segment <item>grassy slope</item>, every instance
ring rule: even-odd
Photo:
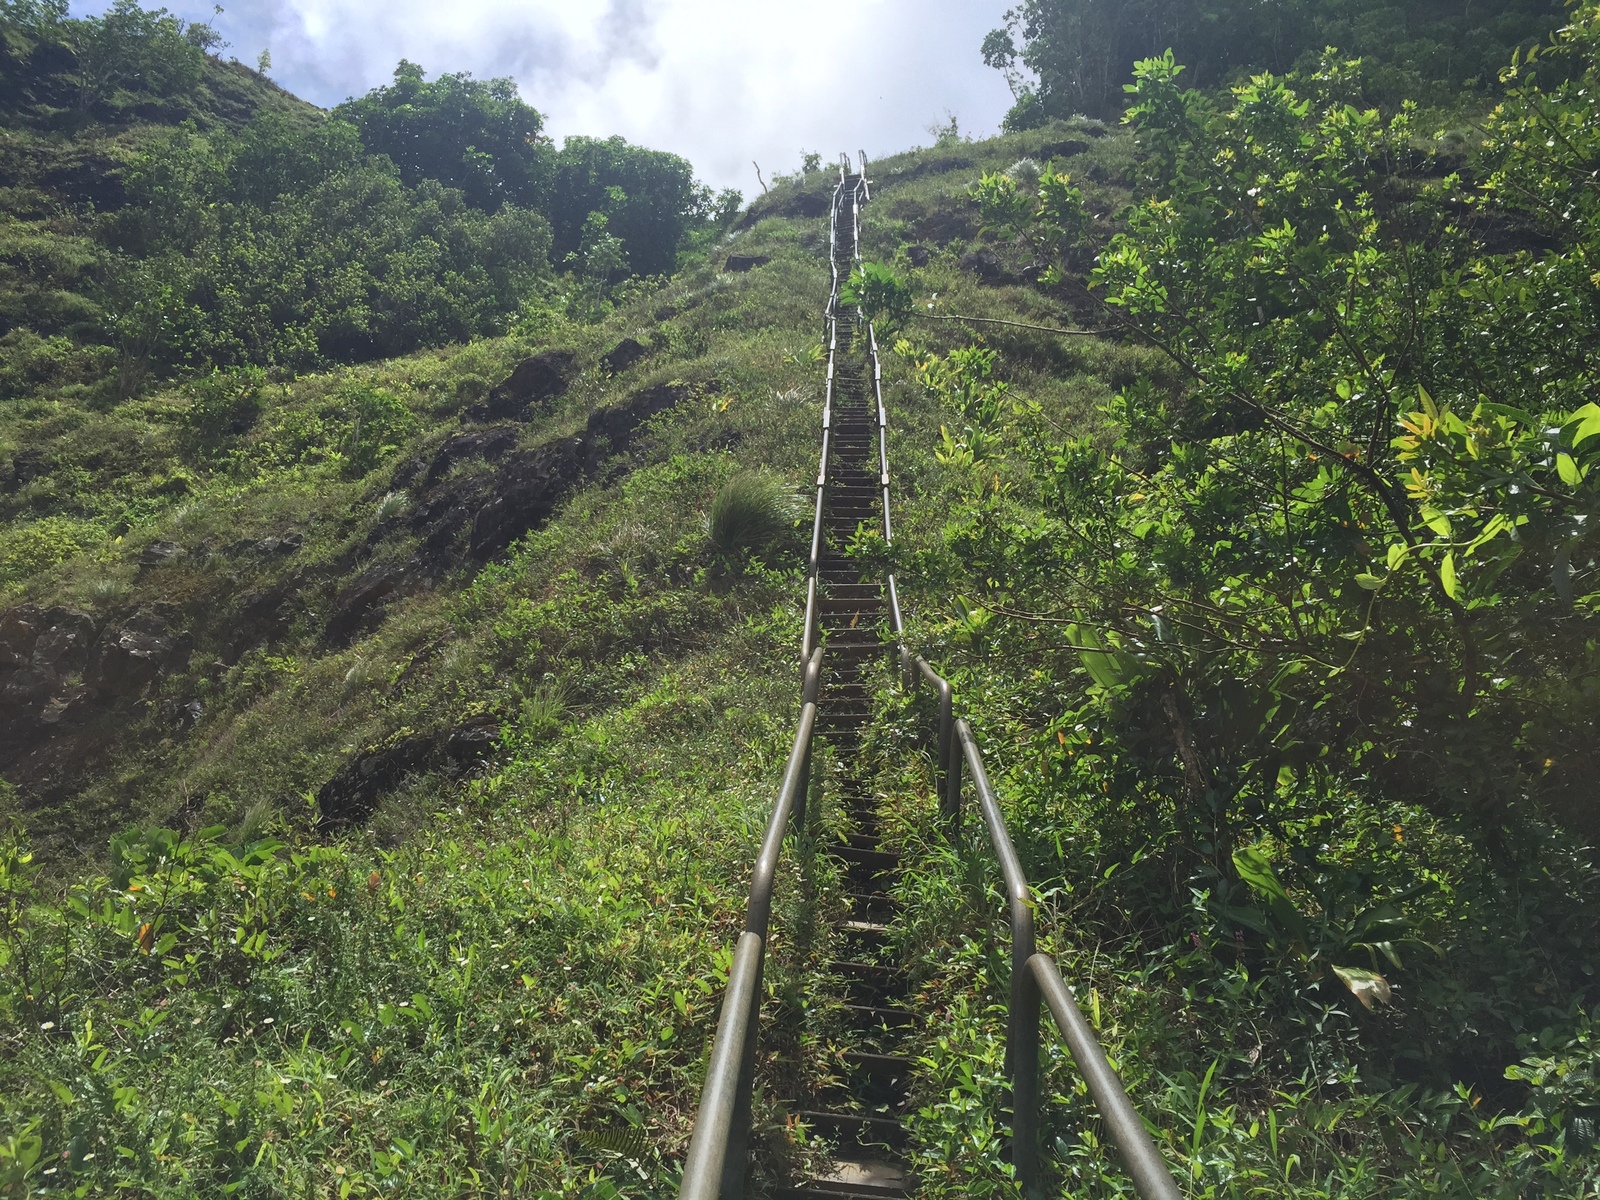
[[[110,763],[70,793],[26,806],[33,837],[58,865],[85,853],[64,907],[43,884],[11,945],[32,954],[26,983],[11,957],[0,1037],[0,1181],[96,1194],[118,1185],[146,1195],[355,1195],[672,1195],[750,858],[791,731],[800,581],[799,540],[762,562],[722,560],[707,546],[702,518],[720,482],[742,467],[767,467],[800,486],[814,468],[825,223],[813,213],[825,179],[777,188],[730,249],[776,259],[747,276],[694,267],[597,327],[557,327],[271,388],[258,427],[234,445],[247,471],[187,449],[182,389],[101,411],[62,398],[9,404],[0,435],[50,447],[55,467],[28,502],[84,523],[84,551],[10,583],[12,601],[69,602],[119,614],[165,602],[198,634],[190,672],[165,681],[160,700],[204,696],[206,715],[187,733],[163,724],[158,702],[127,728]],[[1101,878],[1090,805],[1031,780],[1032,716],[971,702],[997,770],[1030,830],[1072,833],[1083,854],[1023,839],[1035,877],[1055,888],[1044,927],[1069,977],[1093,988],[1095,1019],[1175,1159],[1199,1170],[1195,1194],[1468,1194],[1496,1173],[1524,1188],[1503,1157],[1517,1136],[1478,1133],[1469,1101],[1298,1076],[1374,1032],[1348,1019],[1286,1033],[1260,977],[1210,973],[1180,945],[1148,944],[1118,916],[1124,894]],[[657,381],[686,380],[703,388],[498,567],[459,570],[403,601],[346,648],[320,636],[343,582],[371,561],[402,561],[415,547],[381,514],[395,465],[444,441],[462,410],[530,349],[573,346],[585,368],[569,395],[520,434],[525,445],[576,429],[590,410]],[[985,858],[953,855],[932,835],[925,760],[911,750],[915,720],[888,689],[878,744],[914,862],[904,893],[928,1019],[916,1134],[929,1194],[1010,1194],[1003,1158],[1001,966],[1006,943]],[[978,173],[1074,140],[1088,146],[1074,169],[1104,213],[1116,207],[1128,144],[1058,129],[913,154],[876,164],[868,249],[905,270],[933,311],[1055,323],[1070,314],[1024,287],[981,286],[958,263],[979,232],[963,191]],[[829,984],[810,973],[831,882],[799,849],[782,882],[761,1130],[766,1163],[802,1152],[777,1105],[793,1039],[826,1037]],[[485,713],[504,728],[490,766],[471,778],[413,775],[359,831],[319,838],[305,797],[362,749]],[[367,477],[256,455],[277,427],[354,382],[399,395],[423,431]],[[1110,391],[1160,366],[1138,349],[986,327],[1010,381],[1069,428],[1095,428]],[[933,458],[940,417],[890,360],[898,540],[912,552],[938,548],[954,481]],[[1116,1178],[1061,1052],[1052,1051],[1054,1150],[1074,1195],[1115,1194]],[[145,570],[132,561],[153,541],[220,545],[294,530],[306,541],[290,558],[191,555]],[[214,669],[243,598],[279,590],[294,601],[269,639]],[[106,872],[104,836],[133,819],[189,831],[187,844],[130,841]],[[914,622],[935,646],[947,585],[926,586],[902,576]],[[653,356],[612,381],[594,363],[624,333],[651,344]],[[929,352],[967,343],[972,327],[916,320],[906,332]],[[907,244],[935,250],[926,268],[908,267]],[[1458,1160],[1487,1175],[1452,1179]]]
[[[29,498],[79,525],[83,550],[10,582],[10,601],[86,606],[108,619],[155,606],[195,638],[195,654],[120,730],[107,763],[65,794],[16,800],[39,848],[55,863],[85,857],[62,905],[52,879],[32,888],[14,851],[4,886],[19,926],[9,941],[5,1017],[0,1179],[96,1193],[120,1185],[151,1195],[212,1195],[225,1179],[249,1195],[367,1194],[379,1185],[453,1197],[477,1177],[485,1194],[536,1186],[574,1195],[604,1170],[657,1194],[687,1136],[727,929],[740,917],[746,864],[792,732],[800,538],[760,559],[719,556],[708,545],[703,516],[721,481],[750,466],[799,482],[812,472],[819,382],[813,350],[825,289],[817,221],[770,220],[738,243],[776,261],[747,276],[696,267],[598,327],[565,326],[269,388],[260,421],[222,456],[193,453],[179,420],[191,399],[181,388],[101,411],[57,399],[18,400],[3,417],[12,443],[46,447],[54,467]],[[481,573],[465,565],[403,601],[347,648],[321,637],[330,604],[357,565],[406,558],[415,539],[379,511],[396,464],[429,452],[455,427],[455,415],[530,350],[553,343],[577,349],[583,370],[565,398],[521,431],[531,445],[579,428],[589,411],[663,380],[703,384],[507,560]],[[367,828],[327,845],[305,798],[360,749],[489,713],[504,729],[492,765],[467,780],[423,773],[385,799]],[[367,477],[351,478],[337,462],[282,463],[267,453],[277,431],[353,382],[401,396],[423,430]],[[228,667],[220,658],[248,599],[277,588],[290,599],[286,618]],[[105,835],[133,820],[189,831],[181,845],[135,840],[103,871]],[[625,333],[649,342],[652,356],[617,379],[594,360]],[[292,531],[305,542],[290,556],[194,552]],[[185,733],[163,717],[161,699],[202,697],[206,715]],[[650,1135],[636,1168],[604,1149],[636,1126]],[[187,551],[162,567],[138,568],[141,549],[164,539]],[[181,473],[181,490],[151,486]]]
[[[42,384],[54,395],[93,401],[105,388],[97,385],[113,352],[103,347],[80,348],[62,334],[78,326],[99,324],[104,315],[88,293],[108,254],[94,234],[95,222],[126,200],[122,179],[127,164],[175,127],[191,121],[199,132],[238,131],[258,113],[269,112],[307,123],[323,120],[324,113],[242,64],[208,57],[198,85],[191,92],[167,101],[120,94],[80,120],[67,111],[46,120],[34,119],[30,102],[22,114],[7,113],[0,138],[0,326],[8,330],[0,340],[7,366],[0,373],[0,397],[37,395]],[[38,85],[43,95],[18,100],[47,99],[52,86],[67,87],[50,73],[22,69],[33,44],[30,39],[7,26],[6,67]]]

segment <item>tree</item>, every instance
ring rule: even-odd
[[[442,75],[430,83],[418,65],[404,60],[395,69],[393,83],[338,106],[333,115],[354,125],[368,151],[390,157],[408,187],[428,178],[460,191],[472,206],[491,213],[507,203],[541,209],[549,195],[549,158],[541,114],[518,98],[515,82],[507,77],[480,82],[467,73]]]
[[[1145,188],[1089,280],[1126,331],[1164,354],[1170,369],[1127,386],[1107,410],[1114,438],[1064,438],[1035,406],[968,403],[970,362],[924,363],[923,376],[968,428],[947,440],[946,461],[975,472],[972,499],[951,526],[951,552],[992,589],[967,609],[1011,616],[982,633],[1036,655],[1052,644],[1097,688],[1077,717],[1097,730],[1099,768],[1131,789],[1167,787],[1182,796],[1212,847],[1281,828],[1293,778],[1361,792],[1410,796],[1491,836],[1530,806],[1591,830],[1600,824],[1589,783],[1600,764],[1592,691],[1600,677],[1600,543],[1590,515],[1600,509],[1600,205],[1594,201],[1594,90],[1600,83],[1600,7],[1583,6],[1547,55],[1570,81],[1544,88],[1523,59],[1490,121],[1476,192],[1454,175],[1430,183],[1404,176],[1416,136],[1410,107],[1388,118],[1360,102],[1360,74],[1336,55],[1292,76],[1256,75],[1220,99],[1187,87],[1171,53],[1137,63],[1130,115],[1145,153]],[[1059,244],[1060,218],[989,178],[978,191],[997,224],[1030,222],[1038,246]],[[1002,438],[1026,461],[1025,487],[1039,511],[1018,517],[992,460]],[[1479,240],[1479,214],[1497,231],[1495,244]]]
[[[549,212],[558,259],[580,249],[593,212],[604,216],[607,233],[620,239],[635,275],[668,274],[675,270],[677,249],[691,226],[712,216],[710,194],[695,184],[691,165],[679,156],[631,145],[619,136],[605,139],[571,137],[555,157]]]
[[[1562,23],[1565,6],[1560,0],[1496,0],[1464,6],[1394,0],[1351,0],[1337,5],[1304,0],[1024,0],[982,44],[984,62],[1005,73],[1018,102],[1007,121],[1013,129],[1077,113],[1108,119],[1121,113],[1134,62],[1169,49],[1189,67],[1194,86],[1208,89],[1253,71],[1287,72],[1331,44],[1365,59],[1370,96],[1392,106],[1405,96],[1421,100],[1446,98],[1464,86],[1489,85],[1515,47],[1536,43]]]
[[[194,88],[200,80],[205,58],[204,48],[186,36],[187,24],[164,9],[143,10],[135,0],[116,0],[102,16],[61,23],[62,36],[77,54],[79,81],[79,108],[83,113],[113,101],[118,92],[123,91],[170,97]]]

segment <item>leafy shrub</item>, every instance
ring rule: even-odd
[[[843,304],[860,308],[867,321],[882,323],[886,334],[910,313],[912,306],[912,296],[910,290],[889,267],[871,261],[861,263],[852,272],[841,289],[840,299]]]
[[[726,553],[768,546],[793,529],[792,502],[784,486],[772,476],[758,472],[746,472],[733,477],[719,489],[712,503],[707,523],[709,537],[713,546]]]
[[[228,371],[216,370],[190,384],[191,403],[184,415],[184,424],[202,449],[214,449],[226,439],[245,433],[254,425],[262,410],[261,390],[265,380],[265,372],[255,366]]]
[[[307,407],[284,407],[274,411],[245,457],[259,469],[337,464],[352,477],[363,476],[398,450],[418,429],[417,420],[399,397],[385,389],[362,383],[349,383],[321,402]]]
[[[29,524],[11,527],[0,534],[0,580],[11,582],[25,580],[40,571],[56,566],[101,540],[103,535],[98,526],[67,516],[48,516]]]

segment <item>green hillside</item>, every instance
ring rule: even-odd
[[[551,146],[510,85],[398,67],[394,82],[327,115],[216,55],[210,30],[124,4],[91,22],[23,2],[5,4],[0,385],[0,1195],[666,1197],[675,1195],[757,843],[792,740],[823,375],[831,171],[797,171],[749,206],[702,189],[682,160],[600,137]],[[866,573],[896,572],[914,646],[948,675],[983,745],[1038,899],[1039,926],[1189,1196],[1587,1198],[1600,1184],[1596,1020],[1594,458],[1600,451],[1599,13],[1586,5],[1552,45],[1496,82],[1431,70],[1415,46],[1368,73],[1333,54],[1213,91],[1238,63],[1129,62],[1128,121],[1031,110],[1068,89],[1044,70],[1002,136],[959,138],[869,164],[868,266],[852,283],[885,348],[896,542],[863,529],[850,548]],[[866,748],[905,869],[897,891],[916,1012],[911,1151],[923,1196],[1013,1196],[1004,1059],[1009,942],[992,855],[939,833],[923,701],[904,693],[886,652]],[[768,962],[752,1195],[827,1151],[780,1099],[812,1085],[842,993],[822,967],[845,886],[820,848],[841,832],[838,767],[825,754],[810,832],[785,851]],[[1047,1045],[1044,1150],[1056,1195],[1131,1194],[1065,1049]],[[1464,16],[1459,37],[1487,56],[1545,35],[1548,14],[1505,7],[1492,41]],[[1065,21],[1099,11],[1076,1],[1023,7]],[[1434,118],[1394,100],[1421,77]]]

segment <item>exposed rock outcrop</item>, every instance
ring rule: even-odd
[[[438,771],[457,778],[483,766],[493,753],[498,736],[498,723],[493,717],[483,717],[453,729],[409,736],[385,747],[370,749],[356,755],[335,773],[316,793],[320,825],[329,828],[358,824],[368,819],[382,796],[400,786],[408,776],[429,771]]]
[[[468,408],[466,415],[469,419],[483,422],[526,419],[533,405],[546,403],[565,394],[576,372],[577,353],[568,349],[551,349],[521,361],[510,376],[492,389],[484,400]]]
[[[645,357],[649,352],[645,345],[631,337],[625,337],[600,359],[609,374],[618,375]]]
[[[44,610],[25,604],[0,615],[0,766],[9,767],[25,756],[36,757],[68,731],[145,698],[161,676],[187,669],[193,640],[174,631],[162,617],[146,610],[100,627],[86,611],[60,606]],[[55,761],[47,754],[42,769],[71,774],[96,747],[76,744],[70,757]]]

